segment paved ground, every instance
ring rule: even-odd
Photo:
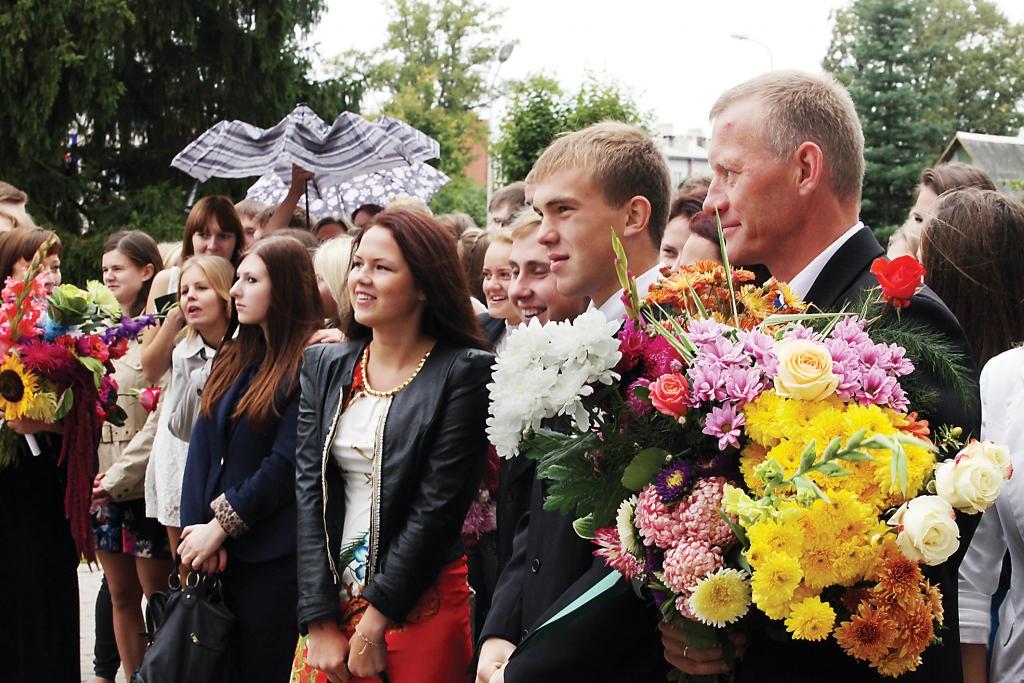
[[[88,565],[82,564],[79,568],[80,617],[81,631],[81,671],[83,683],[91,683],[93,679],[93,652],[95,631],[94,618],[95,599],[99,589],[102,573],[98,567],[90,569]],[[116,683],[125,683],[123,672],[119,672]]]

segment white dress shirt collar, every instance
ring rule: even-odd
[[[807,265],[795,276],[788,283],[793,292],[801,298],[805,298],[827,263],[838,250],[864,226],[862,222],[858,222],[850,228],[833,242]]]
[[[626,317],[626,308],[622,301],[623,289],[619,289],[613,296],[599,306],[592,301],[589,308],[597,308],[605,317],[609,321],[623,321]],[[660,276],[661,264],[659,263],[636,279],[637,289],[641,298],[645,296],[650,288]]]

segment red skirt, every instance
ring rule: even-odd
[[[465,556],[444,566],[437,580],[423,595],[402,624],[392,626],[386,633],[387,661],[386,672],[389,683],[415,683],[426,681],[433,683],[466,683],[471,680],[472,644],[470,621],[470,590],[467,580],[467,563]],[[307,636],[301,636],[298,642],[292,670],[291,683],[328,683],[326,675],[307,663]],[[350,638],[369,604],[360,597],[341,603],[344,636]],[[380,683],[382,678],[351,678],[352,683]]]

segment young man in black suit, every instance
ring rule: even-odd
[[[704,207],[719,212],[731,263],[763,263],[777,279],[789,282],[795,292],[824,311],[835,311],[852,302],[878,283],[869,271],[872,261],[885,253],[871,232],[858,220],[864,170],[863,133],[848,91],[828,77],[785,71],[766,74],[726,91],[710,112],[714,125],[709,154],[714,176]],[[843,653],[835,643],[773,642],[765,632],[748,631],[746,654],[736,667],[739,681],[802,683],[826,679],[836,683],[883,680],[882,676]],[[959,515],[961,550],[944,564],[924,571],[942,589],[946,629],[941,635],[944,643],[926,649],[921,667],[901,680],[928,681],[962,681],[957,618],[957,570],[978,519]],[[901,314],[941,334],[970,358],[969,347],[956,319],[934,293],[925,288]],[[977,396],[972,407],[941,383],[929,367],[918,367],[917,374],[941,394],[940,409],[927,416],[933,429],[943,424],[959,425],[976,435],[980,421]],[[681,633],[662,626],[666,658],[680,670],[693,674],[718,673],[728,669],[719,650],[699,651],[689,647]]]
[[[531,636],[546,621],[607,576],[611,570],[593,556],[594,544],[574,533],[571,518],[543,509],[544,485],[534,481],[529,511],[520,521],[510,560],[499,579],[483,633],[477,676],[478,683],[531,683],[545,681],[664,681],[665,667],[657,629],[659,613],[652,603],[635,595],[629,582],[622,581],[573,614]],[[527,179],[527,196],[542,218],[535,239],[546,249],[546,257],[560,295],[586,298],[610,320],[622,320],[626,314],[614,265],[611,230],[617,233],[641,289],[649,287],[659,274],[658,249],[670,202],[670,176],[665,160],[645,130],[623,124],[607,122],[556,139],[540,157]],[[524,637],[533,641],[519,650]]]

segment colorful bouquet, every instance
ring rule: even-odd
[[[63,434],[58,464],[67,467],[65,508],[79,552],[93,560],[90,524],[88,514],[91,485],[96,467],[96,456],[102,422],[123,424],[124,414],[117,404],[118,390],[110,360],[120,358],[145,327],[156,322],[154,316],[123,317],[115,296],[103,285],[91,280],[85,290],[67,284],[58,286],[48,295],[38,273],[50,243],[43,243],[23,279],[9,278],[0,295],[0,416],[5,421],[27,419],[52,424],[63,420]],[[18,436],[9,428],[0,429],[0,467],[16,465]],[[25,437],[34,455],[41,454],[34,437]]]
[[[1011,469],[1005,448],[974,442],[961,451],[956,428],[943,428],[933,444],[928,424],[909,411],[919,394],[906,348],[892,342],[880,312],[890,301],[905,305],[921,282],[868,302],[856,313],[809,313],[783,282],[754,286],[752,273],[703,262],[662,279],[641,299],[622,261],[618,265],[631,318],[620,328],[592,310],[574,321],[541,327],[537,322],[513,332],[495,366],[489,435],[505,458],[521,452],[538,461],[538,475],[549,481],[545,506],[575,517],[576,532],[594,540],[605,563],[651,595],[667,620],[681,626],[693,647],[710,647],[719,641],[719,631],[756,610],[800,641],[833,638],[847,653],[891,677],[915,669],[942,619],[940,590],[924,578],[918,563],[942,564],[959,547],[954,508],[976,513],[992,505]],[[945,366],[962,379],[968,372],[951,350],[914,348],[916,352],[941,355]],[[560,416],[572,417],[561,431],[545,428],[542,422]],[[958,452],[957,456],[936,466],[937,454]]]

